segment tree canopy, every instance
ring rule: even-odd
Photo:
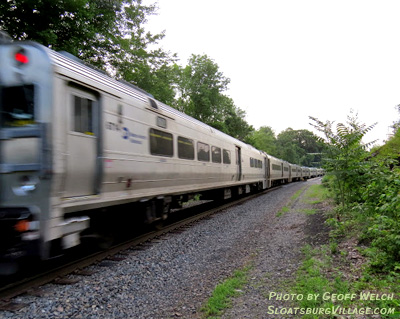
[[[313,167],[321,167],[321,153],[324,148],[324,143],[320,142],[318,137],[310,131],[304,129],[302,130],[295,130],[289,128],[282,132],[276,137],[274,132],[271,127],[267,127],[263,126],[258,130],[252,132],[247,139],[248,143],[259,149],[264,151],[271,155],[281,158],[291,163]]]
[[[0,29],[7,31],[14,40],[30,40],[38,42],[56,51],[66,51],[107,72],[110,76],[130,82],[150,93],[157,99],[209,125],[271,154],[296,163],[305,163],[305,152],[314,152],[311,136],[306,133],[290,130],[275,137],[275,133],[268,127],[263,127],[256,131],[245,119],[246,114],[244,110],[236,106],[233,100],[226,94],[230,79],[223,74],[216,62],[206,55],[192,55],[186,66],[179,66],[177,55],[158,48],[158,44],[164,37],[166,33],[152,34],[144,28],[149,16],[157,14],[157,5],[144,5],[141,0],[9,0],[0,2]]]
[[[15,40],[29,40],[36,41],[56,51],[66,51],[120,79],[124,79],[133,83],[145,90],[152,92],[155,97],[168,103],[172,102],[174,94],[169,84],[173,81],[170,76],[176,56],[159,49],[150,49],[150,45],[155,45],[164,37],[164,33],[154,35],[145,31],[144,26],[149,15],[156,14],[156,5],[143,5],[141,0],[12,0],[0,2],[0,12],[1,28],[8,33]]]

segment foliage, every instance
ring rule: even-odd
[[[332,307],[339,307],[352,309],[369,307],[397,311],[399,304],[397,300],[378,300],[361,300],[360,292],[366,293],[370,292],[379,294],[386,293],[393,294],[398,296],[400,291],[400,273],[395,269],[385,276],[380,274],[372,273],[363,267],[354,268],[353,259],[348,255],[354,248],[350,243],[353,241],[347,241],[345,245],[339,245],[331,232],[330,244],[313,247],[307,245],[302,249],[305,257],[297,273],[296,278],[290,291],[297,295],[305,297],[300,300],[296,300],[296,307],[307,309],[313,308],[328,309]],[[321,200],[326,199],[330,194],[326,192],[326,187],[330,182],[331,178],[324,178],[323,185],[312,185],[305,193],[305,201],[310,203],[309,199],[319,199],[311,203],[317,204]],[[351,216],[345,215],[347,220],[338,221],[336,218],[331,220],[331,226],[335,224],[343,234],[348,234],[350,226],[360,226],[363,216],[359,214]],[[321,314],[306,314],[301,318],[321,318]],[[334,298],[334,294],[351,296],[353,294],[354,298]],[[337,314],[332,313],[322,316],[326,318],[336,318]],[[323,293],[328,293],[332,298],[322,298]],[[350,217],[354,219],[352,224],[345,224]],[[310,294],[320,296],[312,298],[304,298]],[[378,248],[374,247],[374,252],[380,252]],[[313,210],[303,211],[312,214]],[[337,228],[333,231],[337,233]]]
[[[302,249],[305,257],[297,273],[295,282],[292,288],[292,292],[300,296],[305,296],[300,300],[296,300],[296,307],[307,309],[317,308],[322,309],[342,308],[347,309],[363,309],[367,308],[385,310],[389,313],[398,310],[399,304],[396,298],[399,294],[400,275],[394,273],[385,278],[375,275],[364,273],[361,278],[349,275],[347,268],[350,266],[347,258],[343,257],[347,255],[348,251],[339,251],[337,246],[332,246],[323,245],[317,248],[313,248],[307,245]],[[381,300],[372,298],[361,300],[360,293],[391,294],[395,295],[393,300],[382,298]],[[337,318],[338,314],[332,313],[323,315],[319,314],[306,314],[301,318],[313,319],[322,318]],[[393,318],[398,316],[388,315],[382,315],[382,318]],[[306,298],[310,293],[315,298]],[[349,297],[340,298],[340,295]]]
[[[210,58],[206,55],[192,55],[185,68],[176,67],[178,99],[173,105],[177,109],[199,120],[240,140],[244,140],[253,129],[245,120],[245,112],[241,109],[236,107],[232,99],[222,93],[227,90],[230,79],[226,78],[220,70],[218,65]]]
[[[336,127],[336,132],[333,131],[331,122],[323,123],[317,119],[311,118],[317,123],[315,127],[325,134],[325,140],[327,144],[327,150],[324,160],[324,166],[329,176],[326,180],[340,205],[337,211],[337,222],[330,221],[331,225],[335,226],[334,234],[349,234],[353,229],[361,235],[361,239],[370,244],[370,248],[366,249],[366,254],[370,256],[372,267],[376,270],[381,271],[400,270],[400,170],[399,166],[400,144],[400,130],[383,146],[368,153],[366,149],[370,144],[363,144],[361,139],[374,125],[368,126],[358,123],[357,118],[349,115],[347,125],[339,123]]]
[[[350,114],[347,118],[347,125],[339,122],[336,126],[336,131],[332,128],[333,122],[328,121],[324,123],[315,118],[310,117],[316,124],[312,125],[326,136],[322,141],[326,143],[324,162],[324,167],[327,173],[331,174],[334,178],[334,182],[330,184],[337,196],[337,200],[344,209],[346,203],[357,200],[360,195],[359,190],[359,186],[368,182],[365,175],[368,170],[368,163],[366,160],[368,154],[367,149],[371,143],[365,144],[362,141],[363,136],[373,128],[375,124],[368,126],[359,123],[357,116]]]
[[[397,134],[384,146],[386,146],[380,155],[375,158],[371,158],[371,173],[368,174],[369,180],[369,184],[363,188],[362,196],[363,204],[360,209],[368,218],[368,227],[365,237],[370,238],[372,249],[370,252],[372,259],[372,264],[381,270],[395,268],[400,269],[400,170],[398,161],[392,159],[399,156],[399,148],[395,149],[391,146],[398,144],[400,140],[400,135],[398,131]]]
[[[347,282],[338,278],[338,280],[330,280],[324,276],[325,270],[331,267],[331,256],[327,253],[327,249],[324,245],[320,248],[314,249],[307,244],[302,250],[305,257],[297,273],[295,286],[293,288],[293,293],[303,296],[307,296],[310,294],[319,296],[315,298],[302,298],[302,300],[298,301],[298,307],[306,309],[309,308],[331,308],[334,304],[329,300],[323,300],[322,295],[325,293],[338,293],[342,292],[349,293],[349,286]],[[305,315],[301,318],[320,318],[320,315]]]
[[[376,159],[380,161],[384,161],[387,164],[392,168],[397,163],[395,162],[400,163],[400,129],[399,129],[394,133],[393,137],[388,140],[385,145],[382,146],[374,149],[371,152],[371,157]]]
[[[224,119],[220,128],[220,130],[231,136],[240,140],[245,141],[249,134],[255,130],[245,119],[246,114],[245,111],[235,106],[233,100],[230,98],[225,96],[224,98],[227,104],[226,113]]]
[[[209,125],[271,154],[302,165],[313,166],[314,158],[306,153],[320,152],[312,138],[312,133],[304,130],[291,132],[299,136],[292,136],[288,132],[282,133],[276,138],[274,132],[269,127],[263,127],[256,131],[245,119],[245,111],[235,105],[233,100],[224,94],[230,81],[219,69],[218,65],[206,55],[192,55],[186,67],[177,66],[177,56],[157,47],[165,35],[165,31],[154,35],[144,29],[148,16],[156,14],[157,10],[156,5],[144,5],[141,0],[10,0],[0,2],[0,29],[9,33],[14,40],[30,40],[38,42],[56,51],[66,51],[105,71],[117,79],[123,79],[132,83],[150,93],[157,99]]]
[[[393,122],[392,129],[393,127],[393,131],[394,133],[397,132],[400,128],[400,120],[396,120],[398,121]],[[400,104],[395,107],[400,115]]]
[[[10,34],[13,39],[18,40],[23,40],[27,39],[36,41],[55,50],[64,50],[80,57],[85,52],[93,52],[94,48],[103,49],[107,46],[106,39],[109,35],[109,30],[113,29],[119,10],[121,10],[122,1],[118,0],[112,1],[100,1],[72,0],[68,1],[56,0],[13,0],[9,1],[2,1],[0,5],[0,16],[2,23],[1,28]]]
[[[251,135],[249,135],[247,142],[252,145],[256,148],[260,150],[264,151],[268,154],[275,156],[277,155],[277,150],[275,133],[271,127],[267,126],[263,126],[258,129],[259,130],[253,131]]]
[[[174,81],[172,69],[176,56],[159,49],[150,50],[150,47],[156,44],[164,37],[164,33],[154,35],[145,31],[143,27],[147,20],[147,16],[155,14],[156,10],[156,5],[143,5],[141,0],[50,0],[13,0],[0,2],[0,28],[9,33],[14,40],[30,40],[38,42],[57,51],[66,51],[95,66],[106,71],[119,79],[123,78],[150,92],[157,98],[167,103],[172,103],[175,93],[171,85]]]
[[[328,198],[330,198],[330,194],[328,188],[324,186],[326,185],[320,184],[314,184],[316,185],[311,185],[307,190],[304,197],[304,202],[308,204],[315,204],[320,203],[327,199]]]
[[[179,110],[205,123],[211,125],[222,121],[225,110],[221,111],[219,106],[227,107],[228,103],[223,97],[222,92],[225,91],[230,80],[224,76],[215,62],[206,55],[192,55],[187,66],[180,69],[179,80],[179,97],[177,107]]]
[[[317,137],[311,132],[307,130],[294,130],[289,128],[279,134],[277,138],[277,157],[282,158],[292,163],[296,163],[301,165],[313,167],[319,167],[321,159],[320,153],[322,152],[323,144],[319,142]]]
[[[271,155],[285,160],[292,163],[296,163],[303,166],[309,166],[320,167],[321,156],[320,155],[324,146],[312,132],[307,130],[294,130],[289,128],[282,132],[276,137],[274,132],[271,127],[264,126],[249,135],[247,142],[256,148],[262,150]]]
[[[210,318],[211,316],[220,315],[224,309],[230,306],[230,298],[237,295],[239,289],[246,283],[247,279],[247,275],[250,269],[249,267],[246,267],[242,270],[238,270],[234,272],[233,276],[227,279],[223,282],[217,285],[207,303],[201,310],[205,315],[206,318]]]

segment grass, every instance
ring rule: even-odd
[[[336,274],[332,267],[332,258],[327,246],[321,246],[316,248],[306,245],[303,249],[304,259],[300,268],[297,273],[295,285],[292,289],[295,294],[306,296],[299,302],[298,306],[302,308],[328,308],[339,305],[331,299],[327,298],[324,299],[322,296],[330,296],[335,293],[338,294],[348,294],[352,291],[351,286],[348,281],[346,281],[338,271]],[[348,300],[341,301],[341,306],[345,307],[349,306],[350,301]],[[304,315],[303,318],[319,318],[318,315]],[[329,273],[329,278],[324,274]],[[306,298],[309,296],[315,296],[312,298]]]
[[[289,201],[288,205],[283,206],[276,215],[278,217],[282,216],[285,212],[286,213],[290,211],[290,207],[292,206],[294,202],[301,194],[304,190],[305,187],[302,187],[302,188],[295,192],[296,193],[292,195]]]
[[[371,273],[368,267],[364,267],[362,272],[359,264],[355,270],[348,256],[349,252],[346,245],[340,246],[340,240],[354,236],[346,226],[342,224],[343,232],[348,235],[336,238],[332,234],[338,231],[334,224],[331,233],[329,244],[316,247],[312,247],[307,244],[302,250],[304,257],[302,264],[297,273],[296,278],[289,289],[293,293],[305,296],[302,301],[294,301],[297,303],[292,307],[309,308],[325,308],[338,307],[356,309],[369,307],[373,309],[395,309],[395,313],[388,315],[382,315],[381,318],[400,318],[400,271],[384,274]],[[312,185],[305,193],[303,199],[305,203],[312,204],[317,204],[322,202],[329,198],[328,190],[323,185]],[[395,300],[360,300],[360,292],[369,292],[377,294],[389,293],[395,293]],[[324,293],[335,294],[355,294],[356,298],[347,300],[337,300],[329,299],[325,300],[321,297]],[[319,315],[307,314],[301,318],[308,319],[312,319],[321,318]],[[313,214],[318,211],[314,209],[303,209],[304,213],[309,214]],[[324,317],[323,318],[336,318],[336,315],[331,314]],[[320,297],[310,298],[305,298],[311,294]],[[356,277],[353,272],[356,270],[359,273]],[[331,214],[335,214],[332,210]]]
[[[349,263],[345,257],[347,252],[338,250],[338,248],[333,249],[327,245],[324,245],[314,248],[308,245],[303,248],[304,259],[301,266],[297,272],[295,281],[289,289],[291,293],[304,296],[302,300],[297,301],[292,307],[328,309],[332,307],[340,307],[346,309],[364,309],[368,307],[372,309],[394,309],[394,313],[382,316],[381,318],[400,318],[400,303],[399,299],[400,293],[400,274],[394,273],[384,276],[380,276],[364,271],[360,279],[345,273]],[[394,300],[361,300],[360,295],[361,292],[365,294],[369,292],[380,295],[394,293]],[[331,296],[340,295],[353,295],[356,297],[347,299],[337,300]],[[320,319],[321,315],[306,314],[301,318],[306,319]],[[336,315],[332,314],[322,318],[336,318]],[[306,298],[309,296],[315,296],[312,298]],[[324,293],[327,297],[323,299]]]
[[[283,206],[276,215],[278,217],[282,216],[283,214],[288,212],[290,210],[289,206]]]
[[[247,275],[251,267],[246,267],[240,270],[236,270],[233,275],[233,276],[227,279],[223,282],[217,285],[213,292],[211,296],[208,300],[206,304],[201,310],[204,314],[204,318],[212,319],[213,318],[217,318],[222,314],[224,310],[231,306],[231,298],[235,296],[239,293],[241,289],[247,281]]]
[[[307,190],[304,197],[304,202],[308,204],[317,204],[322,202],[329,198],[329,191],[326,186],[319,184],[315,184],[317,185],[311,185]]]
[[[302,209],[299,211],[307,215],[313,215],[319,212],[315,209]]]
[[[303,191],[305,187],[303,187],[300,189],[293,195],[292,196],[290,200],[292,201],[290,202],[293,202],[300,196]]]

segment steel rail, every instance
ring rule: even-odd
[[[211,208],[206,211],[184,219],[164,227],[157,231],[152,231],[124,242],[116,245],[105,251],[97,252],[85,257],[68,263],[50,270],[5,286],[0,288],[0,310],[7,310],[7,304],[11,303],[10,300],[15,297],[23,294],[49,283],[54,282],[58,279],[74,273],[75,272],[104,260],[124,251],[137,248],[142,244],[158,238],[162,236],[193,224],[214,214],[221,211],[237,205],[280,188],[281,187],[274,187],[260,192],[237,199],[216,207]],[[207,204],[203,204],[198,207]]]

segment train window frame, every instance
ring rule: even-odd
[[[272,163],[272,170],[277,171],[282,171],[282,166],[277,164]]]
[[[150,154],[154,156],[173,157],[174,152],[173,139],[173,134],[171,133],[154,128],[150,128],[149,131],[149,142]],[[165,142],[170,140],[170,143]],[[161,143],[155,143],[159,141]]]
[[[178,158],[188,160],[194,160],[195,158],[195,149],[194,142],[193,140],[182,136],[178,136],[177,140],[178,150]],[[182,147],[182,148],[179,146],[184,145],[189,146],[190,143],[192,146],[190,149],[191,150],[190,155],[191,156],[188,156],[189,152],[187,152],[189,149],[188,147]]]
[[[81,133],[87,135],[94,136],[94,118],[93,114],[94,110],[94,100],[85,96],[82,96],[78,94],[72,93],[73,101],[73,108],[72,127],[72,131],[77,133]]]
[[[157,117],[157,126],[158,126],[162,128],[167,129],[167,120],[165,118],[158,116]]]
[[[96,138],[99,134],[99,103],[98,105],[99,98],[96,92],[80,86],[75,83],[71,82],[68,84],[69,110],[69,123],[68,125],[70,133],[77,134],[83,136]],[[77,99],[86,100],[91,101],[91,105],[89,109],[87,106],[81,107],[80,114],[81,115],[77,116]]]
[[[211,149],[211,154],[212,162],[215,163],[221,164],[222,160],[221,148],[220,147],[212,146]],[[216,151],[217,150],[219,151]]]
[[[197,142],[197,157],[198,161],[206,162],[210,162],[210,145],[202,142]],[[208,156],[202,155],[201,156],[202,152],[201,154],[202,151]],[[203,150],[202,147],[203,147],[208,150]]]
[[[230,165],[231,163],[231,152],[229,150],[223,149],[223,154],[222,152],[223,156],[222,155],[223,159],[223,164],[225,164]]]
[[[23,84],[25,85],[7,86],[1,88],[0,93],[0,110],[2,115],[0,121],[0,126],[4,128],[19,127],[27,126],[31,125],[36,124],[36,107],[37,91],[37,87],[33,84]],[[30,118],[26,117],[26,119],[16,119],[7,121],[7,116],[4,114],[8,114],[12,117],[13,112],[5,112],[10,111],[8,106],[19,104],[15,102],[15,98],[19,99],[20,104],[24,106],[24,109],[18,109],[18,111],[25,111],[24,114],[31,116]],[[22,90],[24,94],[18,94],[11,92],[9,97],[6,93],[12,90],[16,90],[14,91]],[[15,116],[23,114],[19,112],[20,113],[15,113]],[[25,106],[22,102],[22,97],[25,101]]]

